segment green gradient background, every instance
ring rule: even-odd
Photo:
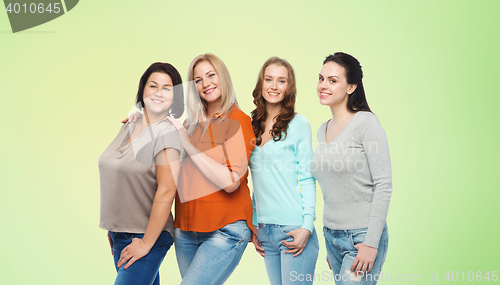
[[[252,109],[251,93],[260,67],[267,58],[275,55],[288,59],[295,69],[298,82],[297,111],[308,118],[315,133],[321,123],[329,119],[330,109],[319,104],[316,95],[317,76],[325,56],[336,51],[344,51],[355,55],[363,65],[368,102],[384,126],[390,143],[394,182],[394,190],[389,214],[390,246],[383,272],[393,274],[422,274],[426,284],[429,274],[438,272],[442,284],[445,271],[500,271],[498,239],[500,232],[498,227],[500,188],[493,178],[499,174],[499,96],[494,84],[499,74],[500,21],[495,19],[500,9],[499,1],[249,1],[245,5],[232,1],[112,1],[82,1],[69,13],[46,24],[15,34],[11,32],[6,12],[0,12],[0,85],[1,170],[0,212],[2,231],[0,242],[0,284],[112,284],[115,275],[105,230],[99,229],[99,178],[97,159],[116,134],[124,117],[133,105],[138,81],[143,71],[154,61],[169,61],[185,76],[189,62],[199,53],[212,52],[221,57],[229,68],[241,107],[248,114]],[[267,278],[263,261],[250,243],[240,264],[226,284],[267,284]],[[180,279],[173,248],[167,255],[161,269],[162,284],[178,284]],[[320,234],[320,253],[316,273],[327,271],[322,227],[323,201],[319,187],[316,228]]]

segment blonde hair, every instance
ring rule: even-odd
[[[210,53],[198,55],[191,63],[188,72],[188,81],[189,79],[187,96],[188,126],[189,124],[188,132],[190,136],[199,125],[203,126],[205,121],[207,121],[206,114],[208,106],[207,102],[201,97],[196,88],[194,81],[194,70],[197,65],[202,62],[208,62],[213,66],[220,80],[220,87],[222,106],[218,112],[222,118],[226,117],[230,111],[233,105],[237,103],[229,73],[225,65],[220,58]]]

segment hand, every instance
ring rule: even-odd
[[[181,145],[184,147],[182,148],[186,148],[190,145],[192,145],[187,132],[186,128],[177,120],[169,116],[167,118],[176,128],[178,132],[181,143]]]
[[[307,244],[309,237],[312,233],[310,231],[304,228],[298,228],[298,229],[291,231],[287,234],[293,237],[295,239],[292,242],[282,241],[282,244],[291,249],[286,251],[284,252],[286,253],[295,253],[293,257],[295,257],[302,253],[303,250]]]
[[[263,257],[265,256],[264,250],[261,246],[261,244],[256,235],[252,232],[251,242],[253,243],[257,252]],[[258,231],[257,227],[254,226],[254,231],[256,232]]]
[[[332,270],[328,255],[326,255],[326,260],[328,264],[330,270]]]
[[[135,122],[140,118],[142,117],[142,113],[141,113],[138,111],[136,112],[135,113],[131,115],[127,118],[121,121],[122,123],[126,123],[128,121]]]
[[[107,235],[109,244],[111,248],[111,253],[113,256],[113,242],[111,238],[110,232],[108,230]]]
[[[128,261],[124,268],[125,270],[129,267],[136,261],[149,253],[151,246],[149,246],[140,238],[133,238],[131,244],[130,244],[122,250],[120,258],[118,262],[118,267],[120,267]]]
[[[377,254],[378,249],[364,245],[363,243],[360,243],[355,245],[355,246],[358,250],[355,260],[354,260],[350,269],[351,272],[356,272],[356,276],[358,272],[371,271]]]

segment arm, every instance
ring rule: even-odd
[[[252,200],[253,214],[252,216],[253,218],[252,222],[253,226],[258,226],[258,224],[257,214],[256,207],[255,194],[256,193],[252,192],[252,196],[251,198]]]
[[[375,115],[371,115],[367,120],[362,140],[362,144],[365,151],[369,169],[373,180],[373,195],[371,207],[369,223],[365,240],[363,243],[355,245],[358,250],[356,258],[351,267],[351,271],[371,271],[376,255],[379,242],[385,224],[392,191],[392,179],[389,149],[386,135],[378,119]]]
[[[257,252],[263,257],[265,256],[264,250],[261,246],[261,244],[257,237],[256,232],[257,234],[258,230],[257,223],[258,225],[257,219],[257,215],[255,202],[255,198],[253,192],[252,195],[253,215],[253,230],[251,238],[251,241],[254,245]]]
[[[316,218],[315,214],[316,198],[316,181],[310,171],[310,166],[311,160],[314,154],[312,143],[312,133],[310,124],[307,122],[301,128],[301,132],[302,136],[299,138],[298,149],[296,156],[299,163],[299,180],[301,188],[302,206],[303,210],[302,214],[304,221],[302,228],[308,229],[311,234],[314,229],[314,222]]]
[[[232,193],[239,187],[241,177],[246,173],[247,169],[249,155],[248,150],[249,139],[245,137],[241,126],[231,125],[238,128],[234,135],[230,136],[223,145],[224,150],[227,154],[228,161],[231,166],[222,164],[214,160],[210,157],[196,148],[191,142],[184,126],[178,121],[172,118],[168,118],[178,130],[182,146],[193,162],[206,178],[219,187],[228,193]],[[233,120],[235,124],[238,121]]]
[[[108,231],[107,234],[108,241],[111,249],[111,253],[113,256],[113,241],[111,237],[110,231]]]
[[[291,130],[299,134],[297,142],[295,155],[299,165],[299,172],[298,177],[301,189],[302,211],[302,215],[304,220],[303,224],[300,228],[290,232],[288,234],[294,237],[294,242],[289,242],[283,241],[283,244],[291,249],[284,252],[295,253],[295,257],[303,251],[314,228],[316,197],[316,182],[310,171],[310,162],[314,154],[312,146],[312,132],[309,122],[306,121],[301,123],[297,130]]]
[[[364,244],[371,247],[378,248],[378,244],[384,228],[389,206],[390,200],[392,193],[392,181],[391,166],[388,143],[386,135],[380,123],[373,114],[369,119],[365,126],[365,132],[362,142],[365,152],[369,168],[373,182],[373,195],[368,228]]]
[[[176,192],[177,178],[180,170],[179,151],[173,148],[169,148],[163,150],[157,154],[155,158],[156,162],[157,180],[158,187],[154,199],[148,224],[144,235],[142,239],[134,238],[131,244],[124,248],[121,254],[120,260],[118,262],[119,267],[128,261],[125,267],[125,270],[137,260],[148,254],[163,230],[168,219]]]

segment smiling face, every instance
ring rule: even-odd
[[[345,74],[345,68],[334,62],[330,61],[323,65],[323,67],[319,75],[319,79],[317,87],[317,91],[321,104],[331,106],[339,104],[344,104],[347,106],[348,95],[352,94],[356,88],[356,84],[348,84]]]
[[[143,99],[146,111],[151,115],[164,115],[168,114],[168,111],[172,104],[174,96],[172,80],[170,76],[164,73],[159,72],[155,72],[150,75],[144,88]]]
[[[213,65],[206,61],[202,61],[196,65],[193,71],[193,79],[195,83],[196,88],[201,98],[202,98],[209,104],[217,103],[221,101],[220,79]]]
[[[262,95],[268,104],[279,104],[283,99],[285,95],[288,85],[288,73],[286,67],[275,64],[272,64],[265,68],[264,79],[262,87]]]

